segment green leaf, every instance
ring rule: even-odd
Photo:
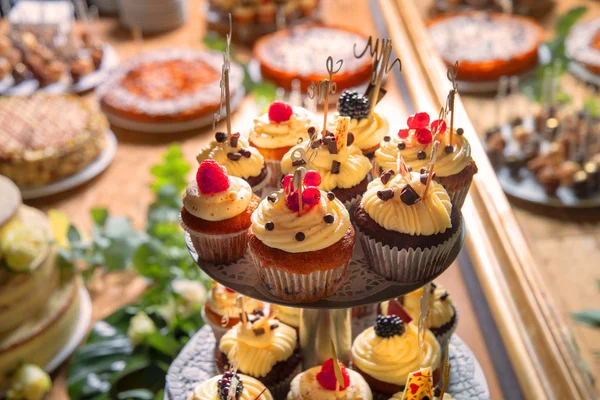
[[[276,98],[276,93],[277,87],[274,83],[267,81],[256,83],[252,91],[255,97],[257,104],[257,108],[260,110],[265,110]]]
[[[67,237],[69,241],[70,245],[71,244],[77,243],[81,241],[81,236],[75,226],[71,225],[70,225],[67,232]]]
[[[600,113],[600,106],[597,100],[593,97],[588,97],[584,102],[584,108],[592,118],[593,118],[597,117]]]
[[[159,332],[155,332],[146,338],[146,342],[153,348],[158,351],[174,359],[179,352],[183,346],[176,340],[172,336],[164,335]]]
[[[191,169],[191,166],[184,160],[182,151],[178,145],[171,145],[163,157],[162,163],[155,165],[151,168],[151,174],[155,177],[155,181],[151,187],[156,194],[162,186],[169,184],[174,186],[179,191],[183,190],[187,184],[187,175]]]
[[[226,49],[226,40],[222,37],[217,34],[208,34],[203,37],[203,42],[207,49],[215,51],[224,52]]]
[[[587,7],[581,6],[573,8],[558,18],[555,26],[556,34],[560,37],[566,37],[575,23],[587,12]]]
[[[117,399],[122,400],[130,400],[128,399],[137,400],[152,400],[156,397],[153,392],[147,389],[135,389],[131,390],[122,392],[117,395]]]
[[[100,226],[104,226],[105,222],[108,217],[108,211],[106,208],[102,208],[96,207],[98,208],[92,208],[90,211],[93,220],[95,224]]]
[[[600,327],[600,310],[583,310],[585,311],[580,311],[572,313],[572,316],[575,321],[582,324],[594,327]]]

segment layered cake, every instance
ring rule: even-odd
[[[48,95],[38,94],[30,97],[12,97],[0,99],[0,174],[5,175],[21,187],[41,186],[66,178],[79,172],[95,160],[104,148],[106,140],[107,122],[102,114],[77,97],[66,95]]]

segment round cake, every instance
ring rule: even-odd
[[[512,16],[494,13],[472,12],[443,15],[429,22],[429,32],[438,51],[446,64],[451,67],[458,61],[458,79],[465,81],[491,81],[499,79],[502,75],[513,75],[522,73],[536,66],[538,59],[538,47],[541,43],[543,36],[542,28],[534,21],[526,17]]]
[[[105,147],[106,139],[107,121],[101,113],[92,109],[87,103],[77,97],[68,95],[49,95],[37,94],[29,97],[14,96],[0,99],[0,123],[3,127],[0,131],[0,174],[8,177],[20,187],[42,186],[75,174],[93,162]]]
[[[596,74],[600,74],[600,17],[583,23],[576,24],[571,30],[565,42],[566,53],[569,58],[574,61],[581,64],[590,71]]]
[[[220,84],[223,55],[217,52],[199,51],[188,49],[165,49],[146,54],[129,61],[110,77],[108,81],[97,89],[98,95],[103,109],[110,114],[136,122],[147,122],[166,123],[191,121],[208,116],[219,109],[221,88]],[[234,97],[242,91],[243,71],[238,64],[232,63],[230,73],[230,86],[231,96]]]
[[[368,39],[361,34],[343,28],[314,24],[306,24],[271,34],[259,39],[254,48],[254,56],[259,60],[263,77],[274,82],[279,86],[291,91],[292,80],[297,79],[301,82],[301,90],[306,91],[311,81],[317,82],[329,78],[326,68],[326,60],[330,55],[335,62],[343,60],[342,69],[334,75],[338,91],[363,84],[369,79],[372,71],[371,58],[366,55],[359,59],[354,57],[353,48],[356,43],[358,49],[363,49]]]

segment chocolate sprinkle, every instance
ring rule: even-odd
[[[306,162],[302,159],[297,159],[292,161],[292,166],[296,167],[304,165]]]
[[[336,197],[334,193],[332,192],[328,192],[327,195],[327,197],[329,201],[333,201]]]
[[[449,154],[454,152],[454,147],[452,145],[448,145],[446,146],[445,147],[445,152]]]
[[[265,334],[265,329],[261,327],[262,328],[253,329],[253,331],[256,336],[260,336],[264,334]]]
[[[331,143],[332,138],[330,137],[326,137],[322,139],[321,140],[322,144],[325,145],[329,145],[330,141]]]
[[[330,141],[328,145],[328,150],[330,154],[338,154],[337,145],[337,144],[335,140],[331,141]]]
[[[426,152],[424,151],[419,151],[417,154],[417,158],[420,160],[422,160],[426,158]]]
[[[226,141],[227,137],[226,133],[220,131],[215,134],[215,139],[218,143],[222,143]]]
[[[308,133],[311,138],[312,138],[312,137],[316,132],[316,131],[315,127],[312,127],[312,126],[308,128]]]
[[[387,201],[393,198],[394,196],[394,194],[393,189],[389,188],[388,188],[378,191],[377,190],[377,194],[378,198],[384,201]]]
[[[428,178],[428,174],[426,171],[425,173],[421,173],[420,178],[420,182],[425,185],[426,185]],[[437,173],[433,172],[432,176],[432,180],[436,175],[436,174]]]
[[[274,223],[272,221],[268,221],[265,225],[265,229],[268,231],[273,231],[275,227]]]
[[[413,205],[420,201],[421,199],[417,192],[410,185],[406,185],[402,190],[400,197],[403,202],[408,205]]]
[[[277,197],[273,195],[269,195],[267,198],[268,201],[272,203],[275,203],[277,201]]]
[[[227,153],[227,157],[231,160],[236,161],[240,160],[242,156],[243,155],[238,152],[231,152]]]
[[[391,139],[391,137],[386,135],[386,136],[383,137],[383,141],[385,142],[389,142]]]
[[[440,300],[444,301],[449,297],[449,293],[447,292],[443,292],[441,296],[440,295]]]
[[[464,133],[464,129],[462,128],[458,128],[456,132],[459,135],[463,135]]]
[[[428,172],[427,169],[428,168],[421,168],[420,170],[420,174],[426,174]]]
[[[399,150],[404,150],[406,148],[406,144],[403,142],[399,142],[397,146]]]
[[[231,135],[230,143],[231,147],[237,147],[239,138],[240,138],[240,134],[238,133],[236,133]]]
[[[245,149],[240,149],[239,153],[244,157],[246,158],[250,158],[251,156],[251,152],[249,150]]]
[[[339,174],[340,172],[341,163],[337,161],[333,160],[335,161],[332,161],[331,172],[333,174]]]
[[[334,216],[331,214],[326,214],[324,217],[324,221],[329,224],[333,223],[334,221]]]
[[[407,168],[409,172],[412,172],[413,171],[413,167],[409,165],[407,165]]]
[[[273,330],[277,329],[279,326],[279,324],[275,323],[271,325],[270,324],[270,329]]]
[[[320,139],[318,140],[316,140],[312,141],[310,146],[312,149],[316,149],[321,146],[322,143]]]
[[[354,142],[355,138],[352,132],[348,132],[347,137],[347,146],[351,146]]]
[[[325,136],[328,137],[332,137],[333,139],[334,135],[333,132],[332,132],[328,130],[327,129]]]
[[[305,234],[302,232],[298,232],[297,234],[296,232],[295,239],[300,242],[304,240],[305,240]]]
[[[391,178],[395,175],[395,172],[391,169],[389,169],[387,170],[381,174],[380,179],[381,181],[384,185],[388,183]]]

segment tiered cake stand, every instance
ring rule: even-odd
[[[204,272],[217,282],[245,296],[265,302],[302,308],[300,323],[300,343],[303,354],[303,365],[304,369],[319,365],[331,356],[331,341],[334,340],[338,358],[348,366],[352,341],[351,307],[374,306],[378,303],[398,297],[413,291],[432,281],[452,264],[458,255],[464,242],[465,231],[463,222],[463,230],[443,270],[435,276],[425,276],[413,283],[398,283],[389,281],[370,270],[366,262],[361,246],[357,243],[348,273],[348,279],[333,296],[313,303],[299,304],[290,303],[272,296],[260,281],[249,254],[231,265],[213,265],[199,260],[188,235],[186,239],[191,256]],[[185,400],[197,384],[217,374],[215,366],[216,341],[209,327],[203,327],[182,351],[169,369],[165,394],[165,399],[176,400]],[[489,400],[490,396],[486,381],[480,366],[470,350],[456,335],[451,341],[449,358],[452,365],[449,386],[449,391],[456,399]]]

